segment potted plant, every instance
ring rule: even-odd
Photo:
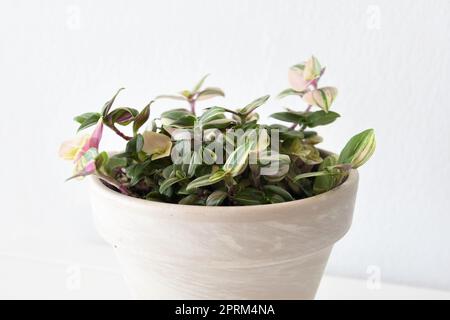
[[[59,152],[62,158],[75,161],[75,172],[72,178],[91,176],[91,198],[96,226],[101,234],[115,249],[130,287],[138,298],[157,299],[313,299],[334,243],[346,233],[351,223],[358,182],[357,168],[369,159],[375,148],[374,130],[370,129],[353,136],[338,155],[316,148],[322,139],[314,129],[319,126],[330,124],[340,115],[330,109],[338,91],[332,87],[319,87],[319,82],[325,70],[314,56],[305,62],[289,68],[290,88],[280,93],[279,99],[291,94],[300,97],[307,108],[303,111],[289,109],[270,116],[286,124],[260,125],[256,111],[270,96],[263,96],[240,108],[213,106],[198,114],[196,108],[199,101],[225,95],[220,88],[203,87],[206,76],[191,90],[185,90],[177,95],[160,95],[154,100],[171,99],[185,101],[188,107],[165,111],[159,117],[149,121],[152,102],[139,111],[129,107],[112,108],[116,95],[105,104],[101,112],[86,113],[74,118],[79,124],[79,131],[95,126],[92,134],[80,136],[63,144]],[[104,126],[110,129],[126,142],[124,150],[117,152],[99,151]],[[124,125],[132,128],[129,135],[123,132]],[[146,129],[141,128],[148,122]]]

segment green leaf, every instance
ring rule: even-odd
[[[314,127],[322,125],[326,125],[335,121],[340,115],[337,113],[332,111],[326,112],[322,110],[320,111],[313,112],[307,115],[306,118],[305,124],[309,127],[313,128]]]
[[[306,92],[302,99],[310,105],[315,105],[327,112],[329,111],[331,105],[336,97],[338,92],[336,88],[332,87],[325,87]]]
[[[101,115],[99,113],[91,112],[87,112],[89,113],[84,113],[80,115],[75,117],[74,120],[75,121],[79,123],[79,124],[83,124],[85,121],[93,116],[99,115],[98,116],[99,119]]]
[[[142,163],[137,163],[130,166],[126,168],[126,172],[128,177],[131,179],[129,184],[131,185],[129,186],[134,186],[140,182],[145,176],[146,171],[147,167],[149,164],[149,162],[144,162]]]
[[[322,69],[322,68],[319,62],[316,57],[313,56],[305,62],[304,69],[304,79],[308,81],[311,81],[317,78],[321,75]]]
[[[159,188],[159,192],[162,194],[164,194],[168,188],[177,183],[186,179],[186,177],[179,177],[175,176],[167,179],[162,182]]]
[[[150,191],[145,197],[146,200],[160,202],[167,202],[167,199],[157,191]]]
[[[189,110],[182,108],[176,108],[178,109],[173,109],[166,111],[161,114],[161,118],[166,118],[172,120],[176,120],[181,117],[187,115],[192,115],[192,114]]]
[[[191,158],[187,172],[190,177],[194,176],[195,173],[198,166],[202,164],[202,150],[200,147],[200,149],[193,152]]]
[[[164,168],[162,172],[162,176],[166,179],[167,179],[172,176],[173,173],[174,175],[174,165],[170,165],[165,168]]]
[[[187,177],[184,171],[182,170],[175,170],[175,176],[179,178],[179,179],[183,179],[187,178]]]
[[[180,128],[192,128],[194,125],[197,119],[194,115],[186,115],[184,116],[183,116],[177,120],[173,121],[170,125],[170,126]]]
[[[209,87],[201,91],[197,94],[197,100],[201,101],[213,98],[219,96],[220,96],[224,97],[225,95],[223,91],[219,88]]]
[[[192,90],[193,93],[195,93],[199,91],[207,77],[209,77],[210,74],[207,74],[203,76],[200,80],[194,87]]]
[[[114,156],[110,157],[105,166],[105,171],[109,174],[107,175],[112,175],[115,169],[116,170],[118,168],[123,168],[127,166],[128,162],[128,160],[127,159],[122,157],[121,157]]]
[[[97,169],[101,167],[107,163],[109,159],[109,156],[107,152],[104,151],[97,155],[97,158],[96,156],[95,160],[96,167]]]
[[[141,152],[144,145],[144,139],[142,135],[140,134],[138,134],[129,141],[128,142],[126,146],[126,153],[134,154],[137,153]]]
[[[187,187],[186,186],[186,191],[188,192],[201,187],[212,185],[220,181],[225,177],[225,173],[222,171],[221,173],[215,172],[217,173],[205,175],[198,178],[189,183]]]
[[[275,154],[265,155],[259,156],[259,164],[261,168],[261,175],[264,176],[264,179],[272,183],[278,182],[284,179],[289,171],[291,160],[289,156],[285,154],[279,154],[273,153]]]
[[[346,145],[341,152],[339,157],[338,162],[342,164],[351,164],[353,168],[358,168],[370,159],[375,150],[376,146],[375,134],[373,129],[368,129],[352,137]]]
[[[223,202],[228,196],[227,192],[219,190],[217,190],[215,191],[209,195],[206,201],[206,205],[209,206],[218,206],[222,204]]]
[[[133,125],[133,129],[134,135],[137,135],[139,129],[146,123],[149,118],[150,114],[150,105],[154,102],[152,101],[135,117]]]
[[[304,138],[304,134],[302,131],[290,130],[289,131],[281,132],[280,131],[279,135],[281,139],[282,140],[293,139],[295,138],[302,139]]]
[[[308,165],[313,165],[320,164],[323,160],[318,149],[316,149],[313,145],[305,144],[304,143],[302,151],[300,151],[299,158]]]
[[[162,113],[161,116],[161,120],[163,125],[165,126],[169,126],[169,125],[183,117],[188,116],[194,116],[191,112],[186,109],[180,108],[176,109],[173,109]]]
[[[302,196],[310,197],[314,195],[313,189],[313,185],[311,180],[309,179],[302,179],[298,181],[297,181],[296,185],[300,188],[302,193],[305,194]]]
[[[131,123],[139,113],[136,109],[124,107],[113,110],[104,118],[105,120],[105,124],[111,127],[112,126],[116,123],[120,125],[125,126]]]
[[[286,202],[280,195],[272,193],[266,195],[267,200],[272,204],[281,203]]]
[[[306,139],[310,138],[317,135],[317,132],[315,131],[303,131],[304,137]]]
[[[294,65],[289,68],[294,69],[298,69],[303,71],[305,67],[306,66],[302,63],[300,63],[295,65]]]
[[[206,110],[199,118],[199,124],[202,125],[211,121],[219,119],[223,119],[225,117],[224,115],[225,109],[221,107],[213,107],[206,109]]]
[[[209,165],[201,164],[203,165],[198,166],[195,171],[195,177],[200,177],[204,175],[210,174],[211,170],[211,166]],[[204,155],[205,157],[205,154]]]
[[[85,113],[83,114],[78,116],[73,119],[80,124],[80,126],[77,131],[79,132],[80,131],[87,128],[92,126],[98,123],[99,119],[101,118],[101,114],[99,113]]]
[[[328,191],[332,189],[338,185],[344,175],[340,170],[332,167],[337,164],[338,158],[335,154],[325,157],[324,161],[320,164],[319,168],[319,172],[328,172],[331,174],[318,175],[314,180],[313,188],[314,194],[320,194]]]
[[[179,93],[186,98],[188,101],[192,96],[193,94],[194,93],[188,90],[184,90]]]
[[[95,166],[97,171],[108,174],[108,171],[106,167],[108,162],[109,162],[109,156],[107,152],[104,151],[97,155],[97,156],[95,159]]]
[[[303,112],[287,111],[283,112],[279,112],[269,115],[273,118],[281,121],[299,124],[305,121],[305,116]]]
[[[241,205],[255,205],[266,204],[267,202],[266,198],[263,192],[259,190],[254,188],[249,187],[244,189],[237,192],[235,196],[233,196],[233,200],[237,203]]]
[[[296,176],[295,175],[294,181],[299,181],[299,180],[313,177],[326,176],[334,174],[328,171],[317,171],[315,172],[309,172],[300,174]]]
[[[187,205],[202,205],[201,201],[199,201],[199,199],[198,195],[194,194],[191,194],[181,199],[178,203],[178,204]]]
[[[239,174],[244,167],[246,163],[247,159],[252,148],[252,146],[249,142],[245,142],[245,143],[235,149],[230,155],[223,166],[223,170],[228,173],[233,177]]]
[[[312,165],[318,164],[322,162],[322,159],[318,150],[313,146],[302,142],[301,139],[290,139],[282,142],[282,149],[285,153],[289,154],[294,155],[300,158],[305,164]]]
[[[186,189],[186,185],[181,185],[179,189],[177,190],[177,194],[180,195],[187,195],[195,193],[195,190],[193,191],[188,192]]]
[[[285,97],[288,96],[294,95],[299,96],[304,96],[302,95],[306,92],[304,91],[297,91],[293,89],[289,88],[289,89],[284,90],[278,94],[277,98],[280,99]]]
[[[216,183],[224,179],[227,173],[223,170],[219,170],[215,172],[209,177],[210,182],[215,183]]]
[[[203,125],[203,129],[213,129],[211,128],[220,129],[225,129],[236,123],[232,119],[224,118],[223,119],[219,119],[213,120],[208,122]]]
[[[254,111],[257,108],[264,104],[270,97],[270,95],[265,95],[253,101],[238,112],[242,115],[247,115]]]
[[[272,125],[268,126],[268,129],[272,129],[279,130],[281,132],[285,132],[289,130],[289,127],[286,126],[281,124],[270,124]]]
[[[309,137],[304,139],[303,141],[307,144],[314,145],[321,143],[323,140],[324,139],[320,136],[316,134],[316,135],[309,136]]]
[[[110,100],[106,102],[103,108],[101,114],[102,112],[103,117],[105,118],[109,112],[117,96],[124,88],[120,88],[116,93]]]
[[[176,122],[178,126],[183,124],[189,126],[193,126],[195,122],[196,119],[194,115],[189,111],[185,109],[180,108],[178,109],[173,109],[162,113],[161,116],[161,121],[164,126],[172,126]]]
[[[263,189],[266,194],[266,195],[275,194],[279,195],[284,201],[293,201],[294,199],[290,193],[283,188],[280,187],[275,185],[267,185],[263,186]]]

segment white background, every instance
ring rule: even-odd
[[[216,0],[200,1],[3,1],[0,5],[1,166],[0,171],[0,255],[77,262],[91,248],[105,246],[96,234],[91,221],[87,184],[83,182],[62,182],[71,172],[70,165],[56,158],[60,142],[74,134],[76,127],[71,118],[83,112],[99,110],[120,86],[128,88],[119,97],[117,105],[141,108],[155,95],[190,88],[204,73],[212,73],[208,84],[222,87],[227,95],[226,100],[216,99],[215,103],[238,107],[266,93],[274,95],[287,87],[287,68],[313,54],[328,68],[322,83],[338,87],[339,95],[333,108],[343,116],[337,122],[320,131],[325,138],[324,147],[337,152],[353,134],[370,127],[375,128],[379,146],[373,159],[360,170],[361,178],[354,223],[348,235],[337,244],[328,266],[328,273],[363,278],[376,274],[386,281],[450,290],[450,145],[450,86],[450,0],[423,1],[296,1]],[[296,99],[279,101],[273,99],[259,112],[264,116],[288,106],[303,108]],[[119,141],[110,133],[102,146],[106,149],[117,148]],[[152,110],[154,116],[174,104],[158,102]],[[19,269],[12,277],[20,277],[26,270]]]

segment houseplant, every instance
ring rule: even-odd
[[[338,155],[316,148],[322,139],[314,129],[319,126],[330,124],[341,115],[329,109],[338,94],[334,87],[318,87],[325,70],[314,56],[302,64],[289,68],[290,88],[281,92],[278,97],[296,95],[307,104],[304,112],[289,109],[270,116],[287,124],[262,125],[255,110],[268,100],[270,96],[263,96],[240,108],[235,109],[218,106],[207,107],[200,115],[196,109],[199,101],[225,95],[221,89],[213,87],[203,88],[206,76],[191,90],[185,90],[177,95],[160,95],[140,111],[132,108],[112,108],[119,91],[104,106],[101,112],[86,113],[74,118],[79,124],[79,131],[95,125],[93,133],[65,142],[60,149],[60,156],[75,161],[75,173],[71,178],[91,176],[91,196],[96,225],[102,236],[114,246],[132,291],[140,298],[198,299],[303,299],[313,298],[333,245],[346,233],[351,223],[358,178],[357,168],[366,162],[374,152],[375,142],[373,129],[366,130],[352,137]],[[125,149],[117,153],[99,152],[99,145],[104,127],[108,127],[126,142]],[[165,111],[160,117],[149,121],[151,104],[163,99],[183,100],[189,107]],[[132,134],[126,135],[122,129],[125,125],[132,127]],[[147,122],[151,122],[145,130],[140,130]]]

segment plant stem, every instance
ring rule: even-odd
[[[314,90],[316,90],[318,86],[318,82],[323,73],[325,69],[324,67],[319,77],[311,83],[313,87]],[[306,113],[310,111],[312,107],[312,105],[308,105],[308,106],[304,112]],[[304,123],[300,129],[300,131],[304,131],[307,127]]]
[[[261,186],[260,167],[257,165],[253,164],[249,164],[249,166],[251,174],[249,175],[250,179],[250,180],[255,188],[260,188]]]
[[[194,115],[196,114],[195,111],[195,105],[196,101],[194,99],[190,99],[192,100],[189,100],[190,108],[191,106],[191,111]]]
[[[113,126],[110,127],[115,133],[125,140],[128,141],[132,139],[132,137],[128,136],[123,133],[113,125]]]

